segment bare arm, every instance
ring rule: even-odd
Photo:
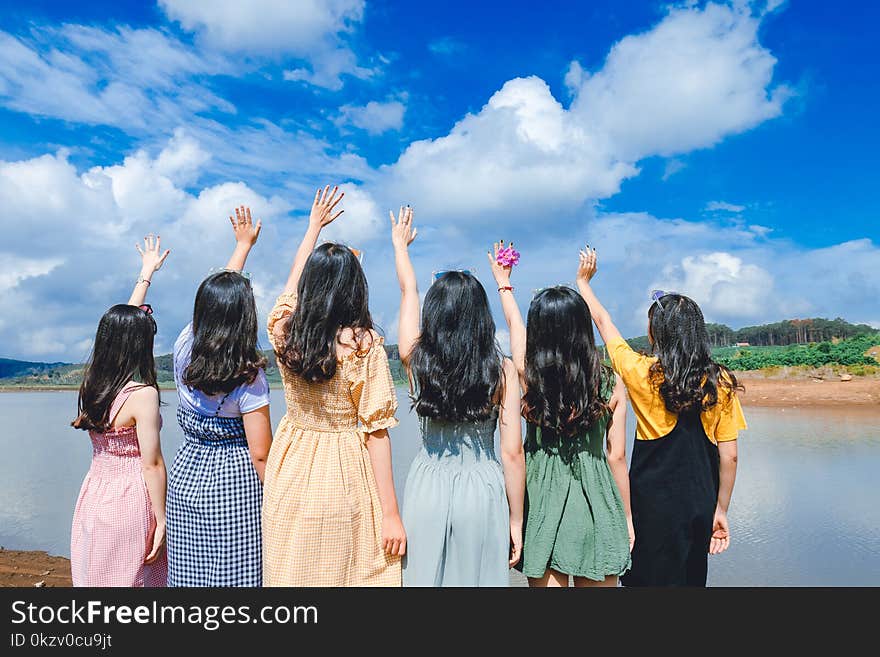
[[[631,551],[634,543],[634,529],[631,509],[629,479],[626,458],[626,392],[622,380],[618,378],[615,385],[610,402],[612,413],[611,423],[608,429],[606,439],[608,464],[619,491],[623,503],[628,529]]]
[[[261,482],[263,483],[266,461],[272,442],[272,431],[269,404],[253,411],[244,413],[242,417],[251,460]]]
[[[295,293],[298,288],[298,283],[309,257],[314,249],[322,229],[341,215],[344,210],[333,213],[334,207],[344,198],[344,192],[337,194],[339,186],[334,186],[331,192],[329,184],[323,189],[318,189],[311,209],[308,227],[297,251],[294,260],[285,288],[283,293]]]
[[[392,241],[395,254],[395,262],[401,293],[398,340],[398,348],[401,361],[408,367],[410,354],[419,336],[419,299],[416,275],[407,249],[417,235],[417,230],[412,227],[413,210],[408,205],[406,209],[401,206],[397,221],[391,211]]]
[[[143,304],[154,273],[162,267],[171,250],[161,252],[159,236],[154,237],[150,234],[144,238],[144,249],[137,243],[136,247],[142,259],[142,267],[127,304],[139,307]]]
[[[400,516],[393,480],[390,438],[386,428],[366,435],[366,445],[369,455],[379,496],[382,513],[382,545],[388,555],[404,555],[406,551],[406,536]]]
[[[718,442],[720,460],[719,467],[719,490],[713,526],[713,533],[709,549],[710,554],[718,554],[726,550],[730,543],[730,535],[727,514],[735,482],[737,466],[737,440]]]
[[[237,271],[243,270],[250,251],[258,239],[261,230],[262,222],[258,219],[256,224],[253,223],[250,208],[242,206],[235,209],[235,217],[229,216],[236,239],[236,246],[226,265],[226,269]]]
[[[494,244],[494,253],[487,253],[493,276],[497,284],[504,316],[509,329],[511,356],[519,378],[520,384],[524,387],[526,340],[526,327],[512,289],[505,289],[511,287],[510,280],[512,266],[506,266],[498,263],[497,258],[499,250],[504,247],[503,241]],[[511,248],[514,243],[510,243]]]
[[[159,398],[158,391],[151,387],[144,387],[133,393],[129,399],[132,414],[136,424],[136,430],[141,457],[142,473],[149,495],[152,508],[157,524],[152,543],[145,557],[145,563],[152,563],[157,559],[165,543],[165,516],[167,473],[160,442],[160,432],[161,420],[159,410]]]
[[[621,338],[619,331],[613,323],[610,315],[598,299],[591,287],[590,282],[597,271],[597,255],[596,250],[587,248],[586,252],[581,250],[577,278],[577,285],[580,293],[589,307],[592,318],[606,346],[612,340]]]
[[[522,439],[520,407],[520,391],[515,365],[508,359],[504,359],[503,365],[504,375],[503,401],[499,421],[501,456],[510,513],[510,530],[511,540],[509,564],[512,568],[520,560],[522,547],[523,510],[525,491],[525,463]]]

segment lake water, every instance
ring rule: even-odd
[[[739,472],[730,513],[732,545],[726,553],[710,558],[709,585],[796,585],[843,586],[880,585],[880,410],[746,408],[750,429],[740,436]],[[75,409],[76,395],[72,392],[0,393],[0,454],[0,545],[10,549],[38,549],[68,557],[71,515],[82,479],[89,466],[92,449],[87,435],[68,426]],[[400,497],[410,462],[419,448],[418,426],[403,393],[399,391],[401,425],[392,431],[394,474]],[[176,393],[163,390],[165,428],[161,436],[168,466],[183,438],[175,421]],[[272,394],[273,423],[279,422],[285,404],[280,388]],[[632,436],[633,418],[629,414],[627,433]]]

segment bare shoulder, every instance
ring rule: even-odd
[[[138,408],[148,408],[157,407],[159,403],[159,393],[157,389],[151,386],[142,386],[133,391],[130,396],[127,403]]]

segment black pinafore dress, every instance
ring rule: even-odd
[[[630,471],[631,502],[635,535],[631,570],[621,578],[624,586],[706,586],[708,553],[719,486],[719,450],[707,436],[700,417],[700,408],[679,413],[677,424],[670,433],[656,440],[635,440]]]

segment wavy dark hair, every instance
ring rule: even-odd
[[[199,287],[195,299],[192,324],[193,340],[190,362],[181,378],[187,386],[209,395],[230,392],[241,385],[253,382],[268,360],[258,351],[257,336],[257,312],[252,288],[248,279],[239,272],[223,271],[208,276]]]
[[[668,294],[653,303],[648,310],[649,331],[653,352],[657,359],[650,368],[651,381],[658,388],[668,412],[677,413],[694,409],[705,410],[718,404],[718,388],[722,387],[732,393],[744,390],[730,370],[712,359],[710,343],[703,315],[697,303],[688,297],[678,294]]]
[[[543,442],[582,436],[600,419],[610,413],[608,401],[603,395],[612,375],[610,368],[603,364],[596,346],[590,310],[580,294],[566,286],[556,286],[540,291],[531,302],[527,319],[527,339],[525,361],[525,376],[526,390],[522,402],[523,417],[530,423],[542,428]]]
[[[79,391],[77,409],[78,414],[71,424],[78,429],[100,432],[107,431],[111,425],[110,410],[114,400],[128,382],[133,380],[140,381],[140,387],[152,387],[158,389],[153,351],[154,337],[157,328],[154,319],[140,308],[126,304],[118,304],[110,308],[99,321],[92,351],[87,363]]]
[[[449,422],[484,421],[494,417],[500,402],[503,383],[502,355],[496,339],[496,329],[485,290],[478,280],[468,273],[452,271],[443,275],[433,283],[426,294],[422,314],[421,334],[410,356],[409,365],[414,382],[413,407],[419,415]]]
[[[331,380],[337,371],[337,344],[339,331],[344,328],[352,328],[359,346],[364,338],[372,335],[373,324],[369,309],[368,285],[360,262],[348,246],[336,243],[326,243],[317,247],[308,259],[299,282],[296,308],[285,327],[285,343],[283,352],[277,354],[280,361],[291,371],[310,383]],[[361,354],[364,347],[360,346],[355,353]]]

